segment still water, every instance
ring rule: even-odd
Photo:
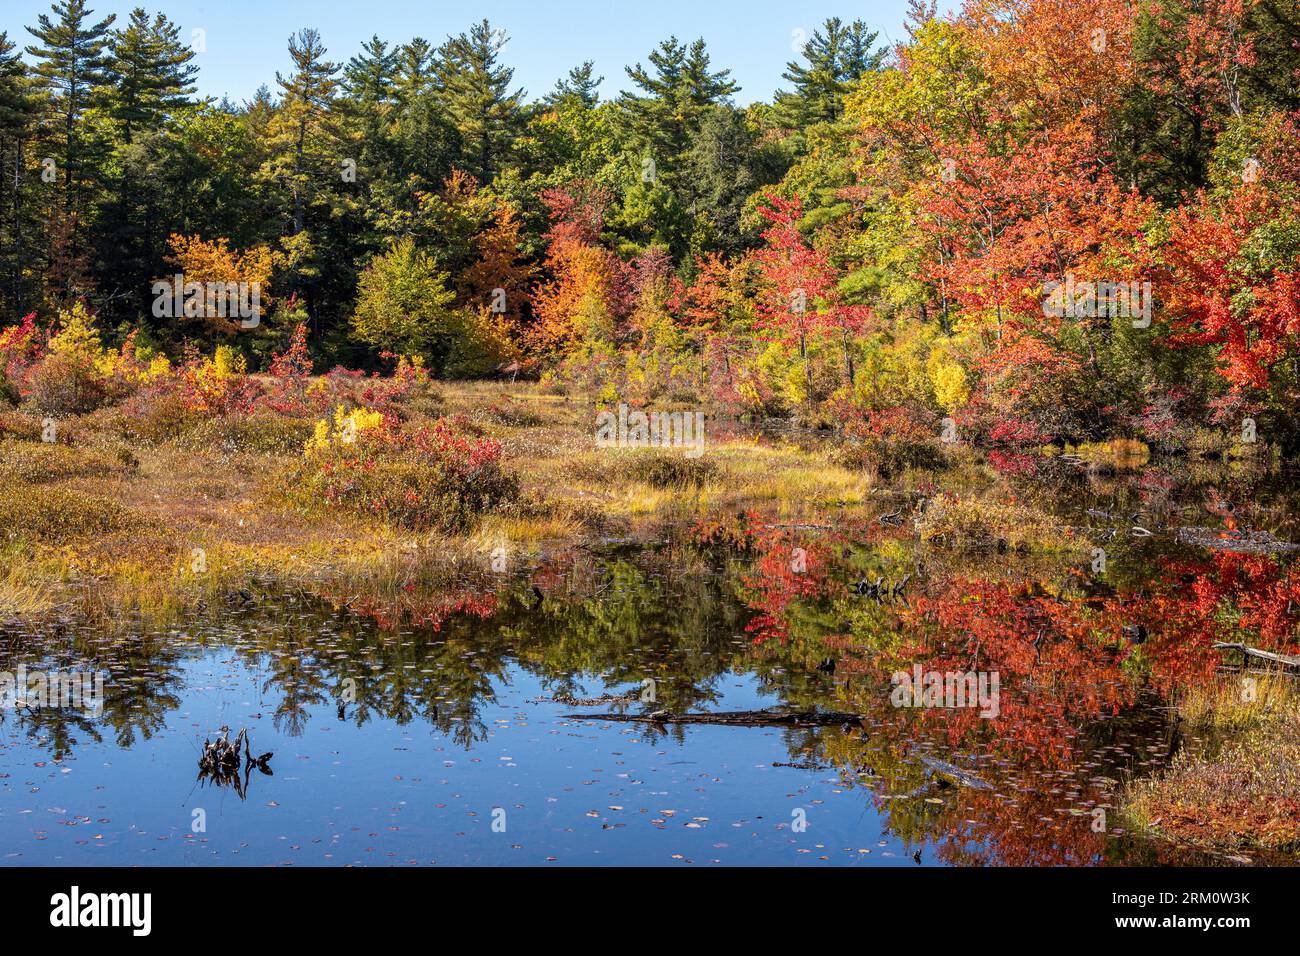
[[[1213,474],[1201,481],[1148,470],[1064,487],[1029,479],[1008,487],[1089,539],[1109,542],[1106,580],[1073,571],[1077,558],[920,540],[909,520],[917,494],[809,517],[773,513],[668,523],[653,540],[531,554],[510,574],[471,579],[404,601],[405,614],[353,607],[257,581],[187,621],[165,625],[131,622],[112,638],[72,621],[40,626],[11,621],[0,636],[0,669],[106,672],[102,714],[47,708],[0,709],[0,858],[6,865],[754,865],[841,866],[1225,864],[1226,856],[1130,833],[1117,802],[1125,781],[1156,772],[1182,748],[1207,744],[1179,731],[1161,694],[1143,682],[1117,697],[1129,650],[1120,643],[1076,660],[1066,655],[1070,629],[1041,609],[1091,605],[1099,616],[1134,615],[1215,557],[1213,549],[1177,543],[1179,527],[1228,527],[1215,506],[1234,498],[1237,520],[1285,540],[1295,521],[1290,478]],[[953,661],[955,644],[972,638],[965,620],[989,625],[975,652],[1002,661],[1004,703],[999,721],[978,721],[969,713],[917,713],[891,705],[888,673],[902,661]],[[836,712],[850,718],[814,726],[620,722],[607,716],[769,710],[773,713]],[[253,757],[270,751],[266,773],[250,765],[223,782],[197,778],[201,751],[224,730],[248,733]],[[1003,603],[962,619],[963,608],[987,586]],[[871,587],[879,578],[902,588],[876,598]],[[795,553],[806,554],[810,570],[788,573]],[[988,650],[1004,638],[1014,653]],[[1128,533],[1140,521],[1151,536]]]

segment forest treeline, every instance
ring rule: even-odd
[[[772,101],[737,106],[738,85],[700,39],[664,39],[626,70],[628,91],[612,97],[588,60],[539,97],[515,86],[507,35],[484,20],[440,41],[373,37],[347,62],[331,60],[326,37],[307,27],[289,37],[286,67],[243,104],[197,97],[195,41],[162,12],[98,18],[83,0],[61,0],[17,36],[0,35],[0,319],[0,359],[70,326],[96,348],[129,346],[140,360],[225,346],[264,370],[304,324],[315,365],[375,369],[408,355],[445,378],[531,372],[611,402],[704,405],[728,411],[857,424],[873,434],[936,434],[943,418],[964,438],[1009,448],[1127,434],[1170,449],[1186,448],[1203,428],[1295,445],[1300,323],[1300,7],[1295,0],[970,0],[951,17],[913,0],[902,40],[889,47],[865,22],[831,19],[806,32]],[[255,284],[263,312],[251,327],[223,315],[159,308],[158,282]]]

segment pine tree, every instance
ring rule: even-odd
[[[38,26],[26,28],[41,44],[26,46],[26,52],[37,60],[35,71],[49,98],[51,117],[60,129],[54,136],[59,145],[58,165],[64,177],[64,213],[75,218],[82,203],[83,181],[90,172],[86,167],[93,160],[83,139],[79,124],[87,108],[97,101],[108,78],[105,48],[108,37],[107,30],[115,20],[115,14],[97,22],[90,22],[92,11],[86,7],[86,0],[61,0],[51,6],[57,22],[46,13],[38,16]]]
[[[589,108],[597,105],[599,101],[598,87],[604,80],[604,76],[593,78],[594,62],[587,59],[582,65],[570,69],[566,78],[557,81],[554,90],[543,99],[546,106],[555,106],[567,100],[574,99],[582,105]]]
[[[362,45],[362,53],[350,59],[343,71],[343,90],[349,98],[369,108],[390,103],[395,97],[397,74],[401,52],[397,49],[389,50],[387,43],[376,35]]]
[[[431,64],[433,54],[430,44],[422,38],[417,36],[397,50],[397,77],[396,84],[398,100],[404,105],[408,105],[428,91],[432,81]]]
[[[18,316],[27,310],[28,299],[24,264],[31,259],[27,254],[28,236],[35,234],[26,203],[26,146],[33,134],[40,103],[33,97],[31,80],[7,33],[0,32],[0,170],[0,246],[4,251],[0,266],[0,278],[4,289],[1,312]]]
[[[306,225],[306,208],[308,197],[321,183],[338,176],[338,169],[325,169],[341,158],[338,153],[339,135],[333,113],[337,82],[338,65],[325,58],[326,50],[316,29],[305,28],[289,38],[288,50],[295,69],[287,78],[277,72],[276,79],[281,91],[281,101],[269,129],[272,150],[271,173],[288,180],[292,199],[292,230],[295,235],[302,232]]]
[[[842,113],[844,96],[852,84],[869,72],[879,69],[885,50],[873,51],[878,34],[870,31],[861,19],[845,26],[838,18],[828,18],[803,46],[802,53],[807,65],[794,61],[789,62],[783,77],[795,86],[792,92],[778,91],[775,100],[777,114],[783,125],[795,130],[802,130],[815,123],[836,121]]]
[[[177,109],[189,103],[189,96],[195,92],[193,81],[199,69],[190,62],[196,53],[180,40],[180,28],[159,13],[150,21],[143,8],[135,8],[129,16],[126,28],[112,31],[109,41],[108,75],[112,85],[108,98],[110,114],[123,125],[123,138],[129,142],[136,128],[157,129]]]
[[[730,105],[730,96],[740,88],[730,79],[730,70],[712,71],[705,43],[699,38],[688,46],[671,37],[649,54],[649,69],[640,64],[626,69],[629,77],[644,95],[625,93],[618,99],[631,143],[639,152],[640,184],[634,187],[635,199],[630,205],[640,226],[640,240],[664,245],[677,255],[686,251],[699,209],[697,184],[692,181],[691,151],[699,139],[707,117],[718,107]]]
[[[640,64],[625,69],[628,75],[644,95],[625,93],[619,101],[625,112],[633,138],[644,149],[648,150],[660,172],[671,170],[688,149],[710,107],[724,101],[740,88],[730,78],[730,70],[711,72],[709,57],[703,39],[697,39],[688,48],[674,36],[664,41],[649,54],[650,70]]]
[[[522,89],[511,90],[514,70],[499,64],[500,53],[508,39],[503,32],[493,30],[486,18],[471,27],[470,31],[451,38],[439,48],[433,67],[439,99],[451,121],[459,131],[464,149],[463,160],[466,170],[486,184],[500,169],[522,122]]]

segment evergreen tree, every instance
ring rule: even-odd
[[[388,44],[376,35],[362,45],[362,53],[350,59],[343,71],[343,90],[350,99],[367,108],[373,108],[391,103],[395,97],[398,69],[401,51],[396,49],[389,51]]]
[[[463,144],[462,158],[465,169],[485,184],[502,167],[523,120],[521,104],[524,93],[522,89],[511,90],[514,70],[500,64],[500,53],[508,38],[494,30],[485,18],[468,31],[450,39],[439,48],[433,67],[439,99],[448,117],[458,130]]]
[[[0,32],[0,251],[0,304],[0,311],[12,315],[24,314],[31,300],[27,265],[31,259],[27,252],[32,238],[38,233],[28,207],[27,145],[33,135],[39,108],[27,71],[7,33]]]
[[[589,108],[597,105],[599,101],[598,87],[603,82],[604,77],[593,77],[594,67],[593,61],[587,60],[582,65],[570,69],[567,76],[556,83],[554,90],[543,99],[546,106],[554,106],[574,98],[578,103]]]
[[[842,113],[844,96],[853,83],[869,72],[879,69],[885,50],[873,50],[878,36],[861,19],[845,26],[839,18],[828,18],[803,46],[802,55],[807,64],[790,61],[782,77],[794,85],[791,92],[778,91],[775,98],[777,115],[781,123],[790,129],[802,130],[815,123],[836,121]]]
[[[276,79],[281,91],[281,101],[269,127],[271,157],[269,170],[273,176],[287,181],[292,199],[292,232],[296,235],[306,228],[306,210],[309,198],[324,182],[343,181],[337,165],[342,159],[338,151],[339,137],[334,114],[338,66],[325,58],[326,50],[316,29],[305,28],[289,38],[288,50],[295,68],[288,78],[277,72]]]
[[[688,47],[671,37],[649,54],[650,69],[638,64],[627,68],[627,74],[644,95],[623,94],[619,101],[625,112],[631,135],[638,144],[649,151],[660,173],[672,169],[686,152],[710,106],[724,101],[740,88],[730,78],[730,71],[711,72],[709,58],[703,39],[696,40]]]
[[[195,92],[193,81],[199,69],[191,63],[195,52],[180,40],[180,28],[160,13],[150,20],[143,8],[135,8],[129,16],[126,28],[112,31],[109,41],[108,75],[111,85],[108,95],[109,112],[124,128],[123,138],[129,142],[135,129],[158,129],[173,111],[188,104],[190,95]]]
[[[80,126],[85,111],[102,96],[103,87],[108,80],[106,46],[109,28],[116,18],[113,14],[97,22],[93,21],[85,0],[59,0],[52,5],[53,19],[47,14],[38,15],[38,26],[26,28],[40,43],[26,47],[26,52],[37,60],[34,71],[49,98],[51,137],[56,145],[58,167],[64,178],[64,212],[69,218],[76,219],[84,200],[83,180],[92,174],[93,158]]]
[[[430,44],[421,37],[416,37],[398,49],[397,53],[396,80],[397,98],[406,106],[428,91],[432,82],[431,66],[433,54]]]

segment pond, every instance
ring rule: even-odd
[[[1111,693],[1135,667],[1123,627],[1157,629],[1168,595],[1187,591],[1223,551],[1178,529],[1209,528],[1222,540],[1240,526],[1292,541],[1297,509],[1291,476],[1178,465],[1101,476],[1015,479],[1006,487],[1088,543],[1082,554],[1042,553],[1004,541],[921,540],[914,519],[940,498],[937,488],[879,487],[878,507],[766,510],[669,522],[649,541],[608,541],[519,555],[508,572],[468,577],[451,588],[411,593],[399,613],[256,582],[179,623],[125,622],[111,634],[81,622],[6,626],[0,670],[104,673],[102,709],[11,706],[0,711],[0,857],[6,865],[799,865],[803,866],[1126,865],[1225,863],[1225,855],[1132,832],[1118,806],[1124,784],[1162,769],[1182,748],[1213,746],[1181,728],[1151,679]],[[995,720],[969,709],[895,707],[890,676],[901,666],[1000,668],[1002,700]],[[203,747],[246,730],[252,757],[230,775],[199,775]],[[1055,607],[1106,619],[1117,628],[1116,646],[1070,657],[1074,620]],[[668,717],[749,711],[743,723],[709,724]],[[843,719],[780,721],[787,714],[843,714]],[[1237,862],[1294,862],[1256,853]],[[1093,547],[1106,550],[1106,570],[1096,571]]]

